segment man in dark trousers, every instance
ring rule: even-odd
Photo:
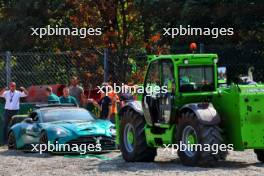
[[[102,89],[104,93],[102,93],[102,96],[99,102],[98,103],[93,99],[88,99],[88,102],[93,103],[93,105],[99,109],[100,111],[100,118],[102,119],[106,119],[110,120],[111,114],[112,114],[111,109],[112,102],[110,98],[108,96],[106,90],[106,88],[104,88]]]
[[[20,106],[20,98],[25,97],[29,94],[28,93],[27,91],[24,87],[20,87],[20,89],[21,91],[16,90],[16,83],[14,82],[10,82],[9,86],[9,90],[3,89],[0,93],[0,97],[3,97],[5,100],[5,108],[3,116],[4,120],[3,135],[4,133],[4,142],[6,145],[8,137],[7,134],[9,129],[8,128],[11,118],[18,113]]]

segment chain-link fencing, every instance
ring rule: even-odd
[[[11,80],[17,83],[17,85],[22,86],[28,87],[32,85],[38,85],[61,84],[68,84],[71,76],[77,76],[80,80],[83,86],[94,85],[101,83],[103,80],[104,69],[103,64],[103,53],[96,50],[89,50],[81,52],[65,52],[53,53],[49,52],[43,53],[12,53],[8,52],[0,54],[0,77],[1,75],[0,84],[1,87],[6,87]]]
[[[32,53],[28,52],[22,53],[14,53],[8,52],[0,53],[0,87],[3,88],[7,86],[10,81],[15,81],[18,86],[23,86],[28,87],[34,85],[64,84],[68,84],[71,76],[76,76],[80,79],[80,83],[85,87],[95,87],[102,84],[101,83],[107,80],[113,83],[121,84],[122,83],[127,83],[138,84],[143,83],[145,72],[147,68],[147,58],[145,53],[141,51],[129,51],[125,53],[120,53],[106,52],[93,49],[84,51],[60,52],[56,53],[50,52],[40,53],[36,52]],[[264,82],[264,62],[249,62],[245,63],[233,62],[225,58],[220,55],[219,66],[227,66],[227,77],[229,82],[235,81],[238,76],[244,76],[248,75],[248,69],[254,67],[253,76],[255,81],[260,82]]]

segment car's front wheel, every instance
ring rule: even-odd
[[[16,150],[17,148],[16,142],[16,138],[14,133],[12,130],[9,134],[8,139],[8,149],[11,150]]]

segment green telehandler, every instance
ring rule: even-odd
[[[133,101],[128,102],[119,112],[119,116],[116,120],[117,136],[117,141],[120,147],[123,159],[128,162],[149,162],[154,161],[158,148],[169,146],[175,149],[178,145],[177,151],[179,158],[184,165],[195,166],[203,166],[207,167],[214,166],[220,160],[226,158],[229,149],[240,151],[247,149],[253,149],[259,161],[264,162],[264,85],[253,82],[253,80],[243,84],[233,83],[229,85],[219,86],[226,82],[225,77],[224,68],[220,72],[217,66],[218,58],[216,54],[194,54],[162,55],[157,56],[153,55],[148,56],[149,63],[144,82],[144,89],[141,100]],[[179,150],[179,145],[184,145],[188,147],[183,150]],[[188,146],[203,146],[199,148],[191,148]],[[218,146],[219,151],[215,152],[213,148]],[[223,146],[227,146],[224,151]],[[205,151],[205,147],[209,147]]]

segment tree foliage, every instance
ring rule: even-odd
[[[57,52],[61,51],[84,50],[87,48],[109,48],[110,52],[110,70],[112,77],[123,81],[134,80],[138,81],[142,80],[142,70],[144,70],[146,65],[146,61],[142,55],[147,54],[183,53],[190,52],[187,45],[191,42],[204,43],[206,52],[212,52],[217,53],[221,56],[220,64],[225,64],[232,65],[244,63],[255,65],[264,65],[264,54],[263,50],[264,42],[264,2],[259,0],[189,0],[104,0],[7,0],[2,0],[0,11],[0,51],[53,51]],[[48,25],[64,27],[100,27],[104,30],[102,36],[89,36],[84,39],[74,36],[53,36],[45,37],[41,39],[35,36],[30,35],[30,27],[44,27]],[[193,27],[207,27],[212,28],[217,27],[234,28],[234,36],[220,36],[214,40],[210,37],[198,36],[181,36],[173,39],[163,35],[163,28],[173,27],[177,27],[180,25],[189,25]],[[120,77],[116,78],[115,73],[123,73]],[[89,64],[90,61],[80,61]],[[133,74],[127,74],[133,71]]]

